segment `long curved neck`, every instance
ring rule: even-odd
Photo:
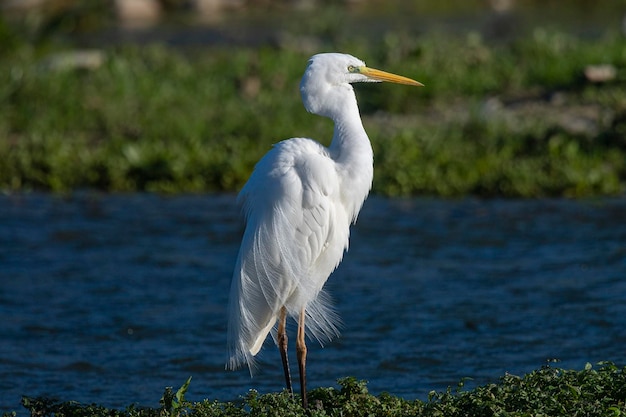
[[[335,112],[331,118],[334,122],[334,135],[329,149],[331,156],[336,163],[337,171],[341,179],[342,195],[346,196],[344,202],[349,213],[355,220],[361,207],[371,188],[373,177],[373,151],[368,137],[361,120],[356,98],[352,92],[342,104],[342,111]]]

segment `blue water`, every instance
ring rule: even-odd
[[[626,199],[505,201],[369,198],[353,231],[350,252],[327,284],[344,322],[342,337],[323,348],[309,343],[308,372],[310,387],[337,385],[335,379],[349,375],[368,380],[371,393],[386,391],[408,398],[425,398],[430,390],[444,390],[469,376],[473,385],[495,381],[506,372],[521,374],[537,369],[551,359],[561,359],[559,366],[575,369],[604,360],[626,363]],[[187,399],[233,400],[253,388],[263,393],[282,390],[283,382],[279,354],[269,340],[260,357],[260,371],[251,379],[248,370],[224,371],[227,295],[242,228],[233,195],[185,196],[168,197],[142,194],[116,195],[80,193],[65,197],[39,194],[0,196],[0,411],[26,412],[19,404],[22,395],[42,395],[121,408],[132,403],[156,407],[166,385],[176,388],[193,375]]]

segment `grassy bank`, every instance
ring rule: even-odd
[[[450,417],[463,416],[552,416],[557,417],[588,416],[620,416],[626,414],[626,367],[621,368],[611,363],[603,363],[595,370],[590,364],[582,371],[568,370],[546,366],[522,377],[506,374],[499,381],[467,391],[462,389],[462,384],[455,390],[449,389],[445,392],[431,392],[427,400],[408,400],[385,393],[375,396],[369,393],[365,382],[346,377],[339,381],[340,388],[318,388],[310,392],[309,401],[311,405],[308,411],[302,410],[299,400],[286,393],[268,394],[261,395],[252,391],[236,403],[211,400],[196,402],[187,401],[184,397],[186,386],[174,393],[168,388],[161,400],[162,408],[152,409],[130,406],[125,410],[114,410],[96,405],[83,405],[73,402],[63,402],[42,398],[23,398],[23,404],[33,415],[63,417],[157,417],[188,415],[201,417],[288,416],[320,416],[417,416],[429,417],[442,416]]]
[[[4,24],[0,30],[0,138],[0,189],[66,191],[82,187],[114,191],[202,192],[240,189],[257,161],[276,141],[295,136],[314,137],[327,145],[333,130],[330,121],[304,112],[297,87],[310,52],[289,44],[255,49],[216,47],[182,50],[156,45],[112,47],[96,51],[93,65],[82,63],[69,46],[23,44]],[[347,51],[366,60],[370,65],[413,77],[427,85],[421,89],[392,85],[357,85],[363,117],[375,151],[375,193],[394,195],[573,196],[622,194],[626,189],[626,39],[610,32],[600,39],[586,40],[544,30],[535,30],[529,37],[491,45],[476,34],[459,37],[439,35],[412,36],[400,33],[389,33],[376,43],[344,38],[321,42],[319,49]],[[584,75],[587,65],[609,64],[617,73],[604,82],[592,82]]]

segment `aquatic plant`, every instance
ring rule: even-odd
[[[173,408],[163,402],[159,409],[141,408],[132,405],[123,410],[113,410],[93,404],[83,405],[71,401],[65,402],[49,399],[24,397],[23,404],[33,415],[64,417],[141,417],[185,415],[202,417],[287,416],[333,416],[417,416],[429,417],[444,416],[563,416],[618,416],[626,414],[626,367],[621,367],[609,362],[600,362],[596,368],[589,364],[582,371],[568,370],[546,365],[522,377],[506,374],[496,382],[465,391],[463,380],[455,389],[449,388],[444,392],[431,392],[426,400],[408,400],[385,393],[376,396],[368,393],[366,381],[359,381],[354,378],[343,378],[338,381],[339,387],[318,388],[310,392],[310,409],[303,410],[299,401],[287,392],[263,394],[251,391],[236,402],[221,402],[217,400],[205,400],[198,402],[190,402],[184,399],[184,394],[177,400],[180,407]],[[188,387],[189,379],[178,392]]]
[[[121,191],[197,192],[238,190],[248,177],[255,163],[273,143],[291,136],[305,136],[330,141],[332,125],[304,112],[297,87],[310,52],[287,46],[252,48],[211,47],[181,51],[163,45],[117,46],[98,51],[101,58],[93,67],[52,64],[80,52],[64,44],[26,45],[0,22],[0,41],[4,45],[0,67],[0,149],[0,188],[7,191],[39,189],[63,192],[81,188]],[[357,92],[365,124],[375,151],[375,193],[393,195],[571,196],[620,194],[626,189],[626,71],[625,38],[610,32],[597,39],[584,39],[539,28],[526,37],[498,43],[487,42],[474,32],[463,36],[432,34],[420,36],[389,32],[377,44],[339,36],[320,42],[323,49],[349,51],[366,59],[368,63],[407,74],[425,82],[426,88],[415,90],[387,86],[376,89],[362,85]],[[614,77],[598,82],[586,78],[585,71],[591,64],[602,64],[614,69]]]

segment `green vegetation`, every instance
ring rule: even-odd
[[[367,392],[366,382],[350,378],[339,379],[340,388],[318,388],[310,392],[310,408],[306,411],[301,408],[299,399],[291,397],[287,392],[260,395],[254,390],[237,402],[223,402],[207,400],[196,402],[186,401],[184,396],[189,380],[174,395],[169,388],[161,400],[162,407],[158,409],[140,408],[131,405],[124,411],[114,410],[95,405],[82,405],[75,402],[63,402],[47,399],[23,398],[23,405],[35,416],[78,417],[162,417],[187,415],[201,417],[287,416],[293,417],[352,416],[417,416],[431,417],[482,416],[552,416],[557,417],[588,416],[622,416],[626,414],[626,367],[621,368],[611,363],[603,362],[597,370],[588,364],[582,371],[566,370],[547,366],[522,377],[506,374],[499,382],[481,386],[469,391],[463,391],[463,383],[454,391],[450,388],[444,392],[431,392],[426,401],[404,399],[385,393],[375,396]]]
[[[289,45],[255,48],[219,46],[182,50],[160,45],[108,47],[95,53],[102,62],[91,66],[72,64],[76,50],[58,43],[25,43],[0,21],[0,183],[5,191],[39,189],[63,192],[83,187],[114,191],[200,192],[209,191],[236,191],[243,185],[254,165],[275,141],[295,136],[313,137],[328,145],[333,130],[330,121],[304,112],[297,86],[310,52]],[[375,151],[374,193],[393,195],[572,196],[622,194],[626,189],[626,39],[614,32],[597,39],[585,40],[561,33],[538,29],[527,37],[491,45],[474,32],[462,37],[432,34],[417,37],[404,33],[387,33],[377,44],[340,35],[320,42],[319,49],[345,51],[361,57],[372,66],[413,77],[427,85],[424,89],[393,85],[360,85],[356,86],[365,124]],[[584,75],[587,65],[609,65],[617,74],[602,82],[590,82]]]

